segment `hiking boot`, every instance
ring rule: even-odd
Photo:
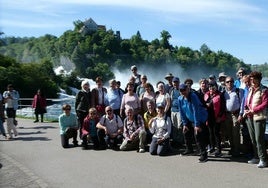
[[[262,160],[260,160],[258,165],[256,166],[259,168],[263,168],[267,167],[267,162],[266,162]]]
[[[145,149],[140,148],[139,151],[139,153],[144,153],[145,151]]]
[[[259,159],[255,158],[253,158],[247,162],[249,163],[247,164],[258,164],[259,163]]]
[[[201,155],[201,156],[199,159],[200,164],[202,162],[206,162],[208,159],[207,155]]]

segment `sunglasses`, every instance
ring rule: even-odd
[[[187,91],[185,90],[187,89],[181,89],[178,91],[183,92]]]
[[[108,110],[105,112],[112,112],[112,110]]]
[[[69,108],[67,108],[63,110],[69,111],[72,109]]]
[[[227,80],[229,81],[226,81],[226,83],[233,83],[235,82],[231,80]]]

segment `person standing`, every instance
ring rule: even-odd
[[[208,158],[206,148],[208,144],[208,129],[206,125],[206,123],[208,116],[208,112],[199,99],[199,98],[195,93],[190,91],[190,87],[189,87],[185,84],[181,84],[179,87],[181,95],[179,98],[179,109],[181,117],[183,128],[183,132],[185,139],[186,149],[184,153],[183,154],[185,155],[193,153],[192,139],[194,135],[197,145],[199,148],[201,155],[199,159],[200,162],[206,162]]]
[[[261,84],[262,77],[262,73],[254,71],[250,73],[250,77],[251,87],[247,98],[244,112],[244,116],[247,117],[246,121],[253,146],[254,152],[254,158],[247,162],[251,164],[256,164],[258,163],[257,167],[262,168],[267,167],[267,155],[264,135],[265,137],[266,120],[267,116],[268,96],[268,88]]]
[[[133,82],[136,83],[138,85],[142,84],[141,83],[141,76],[142,75],[138,74],[138,70],[136,65],[133,65],[132,67],[131,65],[132,77],[134,77],[135,81]]]
[[[47,103],[46,102],[46,98],[45,96],[40,89],[38,89],[36,94],[35,95],[33,100],[32,107],[34,108],[35,114],[36,119],[35,119],[34,123],[39,122],[39,116],[38,118],[39,114],[41,118],[41,122],[43,122],[43,119],[44,113],[48,112],[46,110]]]
[[[134,91],[134,87],[133,83],[128,83],[126,87],[128,92],[125,94],[123,96],[120,109],[120,115],[122,119],[127,116],[124,113],[126,108],[128,107],[132,107],[134,110],[134,114],[136,114],[140,113],[141,108],[141,104],[137,94]]]
[[[0,130],[2,135],[6,138],[7,138],[4,126],[3,124],[5,120],[5,116],[3,106],[3,98],[0,92]]]
[[[13,118],[13,123],[16,127],[17,123],[16,116],[16,111],[18,108],[18,103],[20,96],[18,91],[14,90],[12,83],[7,86],[7,92],[6,90],[3,94],[3,97],[4,99],[6,112],[10,117],[7,118]],[[9,102],[6,102],[7,101]]]
[[[91,98],[90,85],[88,81],[89,80],[83,80],[81,83],[81,90],[77,93],[75,101],[75,108],[78,121],[79,131],[79,137],[82,138],[82,130],[83,122],[86,116],[88,115],[88,111],[91,106]]]
[[[103,81],[101,77],[97,77],[95,80],[97,87],[92,89],[91,96],[91,106],[94,108],[96,108],[98,115],[101,116],[105,114],[105,108],[107,104],[107,100],[106,102],[107,96],[106,98],[107,93],[107,89],[104,87],[103,86]]]
[[[171,120],[172,124],[171,135],[172,141],[171,143],[173,147],[179,147],[183,145],[184,141],[181,124],[181,119],[179,110],[178,99],[180,95],[179,87],[180,83],[180,79],[178,77],[174,77],[172,81],[173,85],[174,86],[170,89],[171,107]]]
[[[117,115],[120,115],[120,110],[122,98],[124,94],[123,91],[116,87],[116,80],[113,79],[109,81],[110,88],[108,89],[107,90],[106,100],[107,100],[109,107],[110,105],[113,110],[113,113]]]
[[[220,157],[222,153],[221,140],[221,122],[225,120],[225,116],[226,108],[225,100],[223,97],[222,93],[218,90],[218,86],[216,82],[212,81],[208,83],[209,91],[205,93],[204,98],[205,103],[208,111],[208,124],[209,134],[210,146],[209,151],[210,153],[214,152],[216,146],[216,151],[214,155],[217,157]]]
[[[77,136],[77,132],[78,128],[76,115],[72,113],[71,112],[71,106],[68,104],[66,104],[62,106],[62,110],[65,112],[58,117],[59,121],[61,140],[61,144],[63,148],[68,148],[69,146],[69,139],[72,138],[73,138],[73,144],[74,146],[78,146]]]
[[[243,89],[236,88],[234,85],[234,80],[231,76],[227,76],[225,82],[226,86],[226,90],[223,94],[226,102],[226,108],[227,112],[226,115],[226,119],[224,122],[224,128],[226,129],[226,133],[230,143],[231,151],[230,149],[230,154],[234,157],[238,157],[240,154],[240,143],[241,133],[240,135],[241,129],[240,124],[239,120],[240,120],[243,114],[242,101],[244,96],[244,92]]]

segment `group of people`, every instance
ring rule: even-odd
[[[3,136],[7,139],[10,140],[13,138],[18,136],[18,132],[16,127],[18,124],[18,122],[16,118],[16,112],[19,106],[19,102],[20,96],[19,91],[15,90],[12,84],[8,84],[7,89],[7,90],[3,92],[2,96],[0,92],[0,131]],[[39,122],[39,115],[41,118],[41,122],[43,122],[44,113],[46,113],[46,98],[42,93],[40,89],[38,89],[36,94],[34,96],[32,103],[32,107],[34,110],[35,118],[36,118],[34,122]],[[6,122],[7,129],[8,135],[6,133],[4,125],[4,122]]]
[[[167,83],[160,81],[156,84],[157,92],[147,80],[147,76],[138,74],[136,65],[131,67],[132,75],[124,90],[119,87],[117,80],[109,80],[109,88],[104,88],[101,76],[95,79],[97,87],[91,90],[88,81],[84,80],[81,84],[81,90],[76,94],[75,107],[76,116],[70,112],[71,106],[67,104],[63,106],[64,113],[59,118],[61,130],[62,145],[64,148],[69,147],[68,139],[73,138],[73,145],[78,146],[77,134],[79,136],[83,150],[92,147],[96,149],[117,148],[122,151],[135,149],[139,152],[145,152],[147,144],[151,155],[168,155],[172,147],[187,146],[182,155],[190,155],[194,153],[194,144],[196,144],[200,156],[199,161],[205,163],[208,159],[208,153],[212,153],[217,157],[222,157],[222,148],[228,143],[230,148],[229,154],[233,157],[237,157],[244,153],[253,158],[247,163],[256,164],[260,168],[267,167],[267,155],[265,143],[266,112],[268,100],[268,89],[261,84],[262,74],[254,71],[248,74],[242,67],[237,71],[237,79],[220,72],[218,79],[214,75],[200,79],[199,84],[200,88],[196,90],[192,88],[193,79],[186,79],[182,84],[179,78],[174,76],[170,73],[165,76]]]

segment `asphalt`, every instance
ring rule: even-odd
[[[13,140],[6,140],[0,136],[0,188],[20,187],[25,188],[39,187],[43,188],[50,187],[54,188],[63,187],[122,187],[126,188],[131,187],[195,187],[222,187],[226,188],[239,187],[257,188],[267,187],[267,177],[268,168],[259,169],[254,165],[250,165],[246,163],[247,159],[243,156],[239,158],[231,158],[227,155],[228,149],[224,151],[224,155],[220,158],[216,158],[211,155],[206,163],[198,163],[198,156],[180,156],[181,150],[173,150],[170,156],[165,157],[151,156],[148,152],[140,154],[135,151],[124,152],[109,150],[100,151],[88,150],[82,150],[80,146],[67,149],[63,149],[60,144],[59,130],[57,123],[34,123],[29,119],[18,119],[19,123],[18,128],[19,136]]]

